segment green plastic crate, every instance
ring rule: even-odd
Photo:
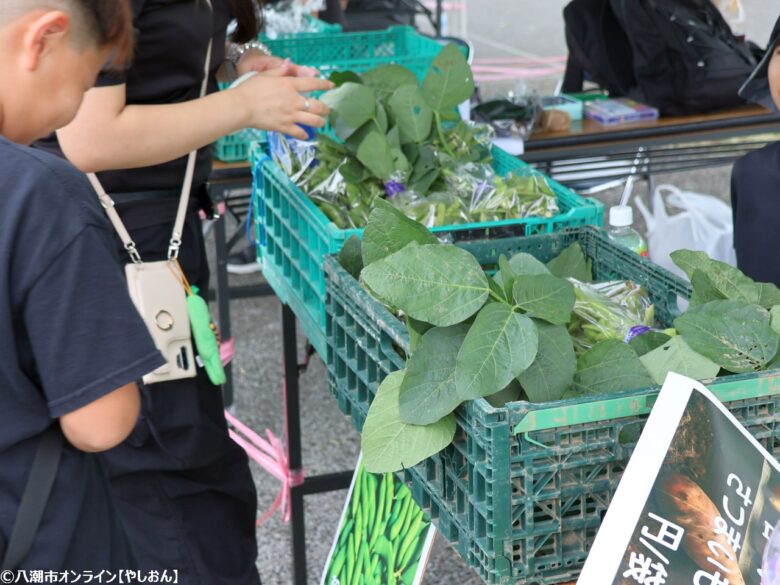
[[[267,45],[274,55],[291,59],[295,64],[315,67],[326,75],[335,71],[346,70],[361,72],[386,64],[397,64],[405,66],[415,73],[419,79],[423,79],[432,61],[442,49],[442,45],[430,38],[421,35],[411,27],[399,26],[382,31],[377,31],[306,35],[301,35],[265,41]]]
[[[537,405],[521,402],[495,409],[484,399],[469,402],[456,411],[458,429],[453,445],[403,474],[418,500],[435,519],[439,513],[446,515],[447,536],[469,565],[489,584],[552,584],[576,580],[635,444],[619,442],[622,429],[638,430],[644,423],[657,394],[657,387],[600,397]],[[405,365],[398,351],[407,349],[408,340],[405,326],[359,286],[330,255],[324,262],[327,284],[328,371],[330,388],[344,414],[350,415],[356,428],[361,430],[370,403],[383,377]],[[646,287],[657,307],[657,319],[668,325],[676,314],[678,297],[688,298],[688,284],[668,272],[611,243],[602,231],[591,228],[578,228],[555,234],[459,244],[473,252],[486,268],[494,265],[499,255],[525,251],[546,262],[576,240],[591,259],[597,279],[630,279]],[[707,385],[771,453],[780,454],[780,372],[723,377]]]
[[[257,232],[264,274],[279,297],[289,304],[301,323],[302,329],[321,356],[325,357],[325,279],[322,268],[323,256],[339,252],[345,241],[352,235],[362,237],[362,229],[341,230],[335,226],[306,194],[297,187],[273,161],[265,157],[257,160],[254,170],[254,191],[255,207],[258,211]],[[547,233],[578,225],[601,225],[603,221],[603,205],[597,201],[581,197],[562,185],[548,179],[559,200],[561,214],[548,218],[533,218],[464,224],[436,227],[432,231],[450,233],[457,238]],[[493,166],[498,174],[541,174],[525,163],[497,148],[493,148]]]

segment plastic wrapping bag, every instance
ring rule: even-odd
[[[267,136],[271,158],[277,163],[297,186],[302,179],[316,164],[317,147],[314,142],[296,140],[275,132],[268,132]]]
[[[631,281],[625,280],[619,280],[600,283],[594,283],[588,285],[598,292],[627,309],[637,318],[645,324],[649,325],[653,323],[655,308],[650,299],[646,291],[639,285]]]
[[[653,325],[654,311],[652,304],[647,305],[640,297],[633,284],[621,282],[615,283],[604,283],[595,286],[570,279],[575,289],[576,300],[569,329],[578,353],[586,351],[602,341],[613,339],[627,342],[637,335],[648,330]],[[605,295],[604,290],[608,291],[612,296]]]
[[[317,32],[315,21],[311,18],[311,14],[325,9],[325,0],[284,0],[264,8],[261,19],[264,24],[263,33],[268,39],[275,39],[281,36],[303,32]]]

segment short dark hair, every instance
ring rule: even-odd
[[[134,47],[134,36],[133,17],[128,0],[69,0],[69,4],[80,10],[88,33],[100,48],[109,47],[113,49],[109,68],[121,67],[131,59]]]

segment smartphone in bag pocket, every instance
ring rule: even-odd
[[[130,296],[143,319],[157,347],[168,363],[143,377],[144,384],[148,384],[194,377],[196,373],[195,357],[191,339],[191,332],[185,292],[182,284],[176,277],[170,261],[159,261],[127,264],[125,268]]]

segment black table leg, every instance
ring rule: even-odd
[[[282,304],[282,329],[286,434],[289,466],[292,478],[291,497],[291,518],[294,585],[307,585],[306,551],[304,513],[304,493],[301,479],[303,474],[301,438],[299,380],[296,323],[295,316],[288,305]]]
[[[226,215],[222,214],[215,222],[214,229],[217,268],[216,277],[216,295],[218,307],[218,317],[220,334],[224,340],[232,339],[232,331],[230,313],[230,295],[227,270],[228,252],[226,232]],[[233,389],[232,364],[225,366],[226,381],[222,388],[225,407],[229,408],[233,403]],[[220,199],[224,200],[224,194]]]

